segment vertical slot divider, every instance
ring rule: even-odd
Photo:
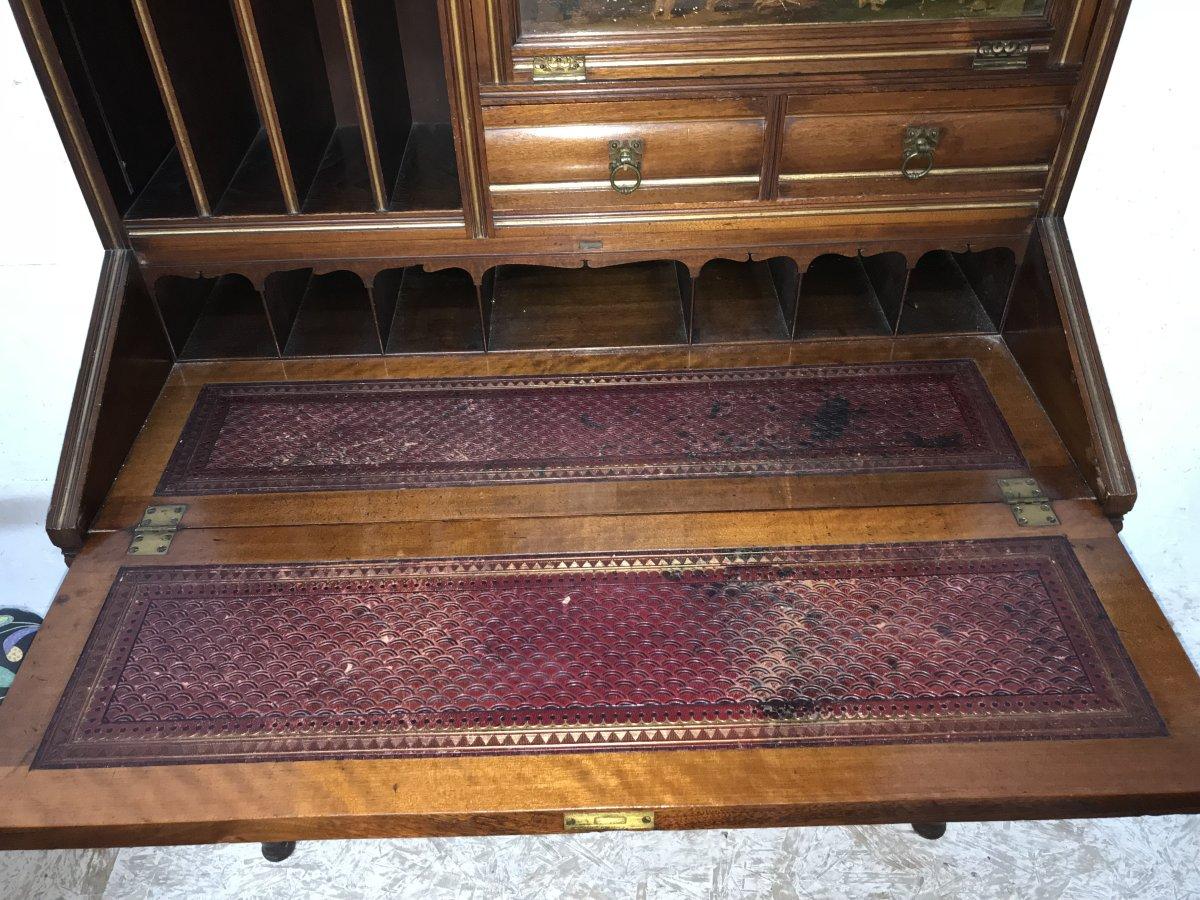
[[[187,341],[216,285],[218,278],[187,279],[179,276],[169,276],[156,280],[151,290],[154,306],[176,360],[182,358]],[[169,299],[173,299],[175,309],[168,311],[163,308]],[[181,316],[177,313],[181,306],[186,315]],[[178,300],[180,294],[187,295],[183,301]],[[195,290],[189,287],[190,282],[195,284]],[[167,297],[173,292],[174,298]]]
[[[313,277],[313,270],[309,267],[271,273],[265,278],[262,293],[263,301],[279,354],[282,358],[298,315],[301,303]]]
[[[901,334],[901,329],[904,313],[909,304],[909,295],[911,287],[913,270],[915,264],[905,258],[905,273],[903,281],[903,287],[900,293],[900,305],[893,331],[893,335],[897,336]]]
[[[171,353],[173,363],[179,361],[179,349],[176,347],[166,321],[159,301],[157,289],[148,286],[147,292],[151,300],[151,305]]]
[[[984,311],[986,318],[992,319],[983,295],[981,294],[979,281],[970,274],[964,266],[961,259],[962,254],[951,251],[947,254],[952,265],[969,289],[971,295],[979,309]],[[993,327],[999,332],[999,323],[992,320]]]
[[[996,249],[953,254],[956,263],[974,292],[981,306],[992,320],[997,330],[1001,330],[1016,280],[1017,264],[1016,256],[1004,247]],[[1005,260],[1003,273],[998,268],[1000,259]],[[1001,273],[1004,278],[997,283],[997,277]]]
[[[300,213],[300,201],[293,176],[263,52],[251,0],[232,0],[239,39],[256,106],[267,137],[287,212],[294,215]]]
[[[675,260],[674,264],[682,312],[685,325],[686,340],[689,345],[693,343],[694,335],[695,295],[697,276],[693,274],[690,267]]]
[[[350,71],[357,117],[376,209],[380,212],[386,212],[390,203],[390,190],[385,181],[369,95],[366,87],[362,53],[351,0],[337,0],[338,17]]]
[[[188,184],[193,196],[198,215],[205,218],[212,216],[212,206],[202,179],[192,143],[166,62],[151,13],[146,0],[132,0],[136,17],[159,90],[184,168]]]
[[[384,353],[389,352],[392,333],[395,327],[400,301],[410,266],[401,268],[383,270],[376,275],[369,289],[379,328]]]
[[[803,291],[804,281],[807,274],[807,266],[801,267],[798,264],[797,269],[795,292],[795,301],[792,312],[791,320],[788,324],[789,339],[794,342],[797,338],[800,311],[803,300]],[[811,265],[811,259],[807,265]]]
[[[899,254],[891,253],[876,254],[870,257],[864,256],[860,251],[858,255],[859,262],[866,276],[876,300],[893,334],[897,333],[899,319],[907,287],[907,282],[910,271],[906,259]],[[904,261],[904,272],[901,276],[898,269],[890,272],[887,258],[892,256],[900,256]]]
[[[871,298],[880,311],[886,315],[886,311],[881,300],[877,287],[873,278],[865,263],[863,255],[860,250],[854,257],[854,261],[862,276],[866,281],[871,294]]]
[[[800,300],[800,287],[803,275],[798,263],[790,257],[775,257],[766,261],[789,340],[794,340]]]
[[[476,282],[476,289],[478,298],[483,347],[486,354],[491,348],[491,319],[494,312],[494,304],[500,267],[493,267],[484,272],[481,279]]]
[[[381,356],[385,353],[385,347],[388,335],[383,332],[380,320],[379,311],[376,305],[372,284],[368,284],[366,279],[359,275],[358,276],[363,286],[371,319],[373,323],[378,346],[378,351]]]
[[[277,334],[274,320],[267,302],[265,283],[265,279],[262,286],[254,285],[258,295],[276,353],[277,358],[283,358],[283,345],[280,341]]]

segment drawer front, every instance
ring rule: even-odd
[[[891,108],[870,109],[869,100],[860,105],[851,98],[842,98],[840,105],[853,113],[825,109],[826,103],[808,98],[791,98],[785,120],[779,172],[779,196],[783,199],[803,200],[1001,195],[1030,198],[1031,204],[1041,192],[1063,127],[1066,100],[1051,93],[1034,97],[1029,106],[995,107],[996,95],[956,92],[943,100],[927,93],[890,99]]]
[[[759,198],[765,131],[765,102],[758,98],[714,101],[637,101],[625,103],[557,104],[489,108],[484,115],[487,162],[493,207],[498,211],[631,208],[751,201]],[[614,160],[622,165],[616,175],[617,191],[612,182]]]

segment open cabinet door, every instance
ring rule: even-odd
[[[166,555],[131,556],[128,530],[93,536],[74,564],[0,718],[5,806],[0,813],[0,843],[12,847],[286,840],[328,837],[560,832],[596,824],[590,813],[634,811],[640,827],[682,828],[1148,814],[1200,809],[1200,681],[1098,505],[1088,499],[1055,502],[1055,525],[1023,528],[1006,503],[274,527],[181,529]]]

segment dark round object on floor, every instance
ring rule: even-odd
[[[290,841],[288,842],[264,842],[261,846],[262,854],[267,861],[274,863],[282,862],[291,856],[295,850],[296,846],[296,841]]]
[[[913,829],[920,837],[930,840],[935,840],[939,839],[945,835],[947,828],[946,823],[915,823],[911,825]]]

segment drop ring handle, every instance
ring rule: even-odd
[[[935,164],[935,153],[942,135],[942,128],[934,126],[914,126],[906,127],[903,143],[903,148],[900,172],[904,178],[913,181],[921,180],[932,172]]]
[[[613,140],[609,142],[610,174],[609,182],[613,190],[621,194],[632,194],[642,185],[643,141],[639,138],[625,140]]]

